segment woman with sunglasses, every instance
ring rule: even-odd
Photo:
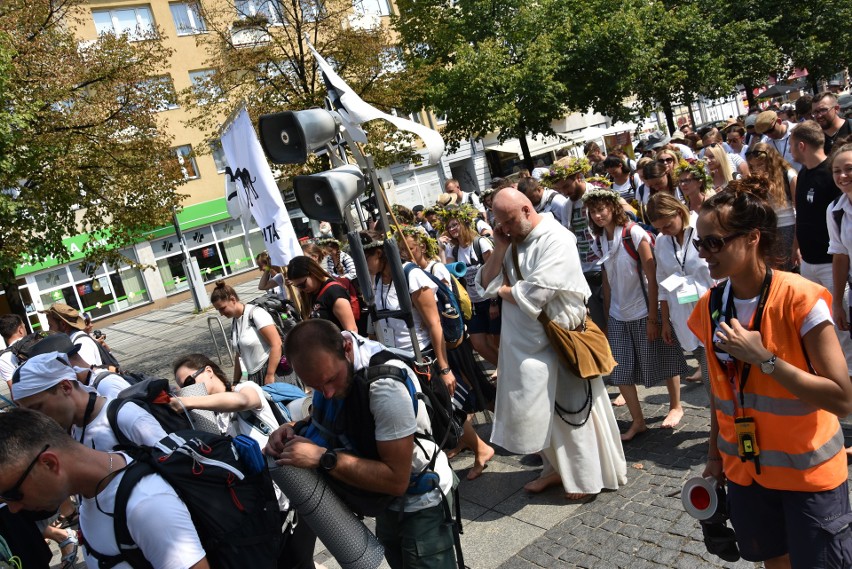
[[[271,316],[261,306],[242,304],[236,291],[222,280],[218,280],[210,297],[211,303],[221,316],[232,319],[231,338],[232,346],[239,357],[235,359],[233,382],[238,384],[242,377],[243,366],[250,381],[262,385],[276,382],[276,370],[282,356],[282,342]]]
[[[657,162],[665,167],[666,172],[670,177],[673,173],[675,168],[679,163],[681,159],[681,156],[679,152],[673,148],[665,147],[657,151],[655,158]]]
[[[301,292],[302,319],[315,318],[321,318],[331,321],[342,330],[357,332],[357,326],[350,301],[350,296],[346,287],[327,273],[318,262],[308,256],[297,256],[290,260],[287,270],[288,277],[293,287]]]
[[[852,386],[828,308],[832,297],[825,288],[792,273],[770,269],[776,236],[776,213],[767,200],[769,186],[764,178],[750,177],[730,182],[728,188],[704,203],[696,226],[700,237],[694,241],[701,257],[707,261],[712,279],[728,279],[701,297],[689,320],[690,329],[713,353],[707,356],[712,394],[708,462],[703,475],[727,482],[727,507],[743,559],[764,562],[767,569],[786,568],[842,567],[849,558],[849,528],[850,508],[847,484],[848,471],[839,418],[852,412]],[[830,527],[829,520],[838,520],[837,527]]]
[[[692,352],[698,361],[701,375],[696,378],[686,378],[687,381],[702,381],[709,390],[709,381],[704,347],[689,329],[686,322],[700,296],[710,288],[713,284],[706,261],[701,258],[691,244],[692,238],[696,236],[695,225],[698,215],[689,211],[684,204],[669,194],[657,193],[649,201],[647,211],[652,224],[659,232],[655,246],[656,276],[659,293],[662,325],[661,334],[664,342],[671,345],[678,343],[683,350]],[[698,167],[702,172],[704,167]]]
[[[778,266],[784,270],[791,270],[799,264],[800,258],[795,232],[796,221],[794,208],[797,179],[797,172],[772,146],[761,142],[752,145],[746,153],[746,157],[751,172],[756,175],[761,175],[767,178],[769,183],[769,201],[775,210],[777,218],[778,238],[778,246],[776,252]]]
[[[185,355],[175,360],[172,366],[176,385],[181,389],[198,384],[206,387],[207,395],[171,397],[170,406],[177,412],[195,409],[213,411],[221,434],[233,437],[240,435],[248,436],[257,441],[261,448],[265,448],[269,435],[280,426],[262,389],[254,382],[242,382],[233,387],[220,367],[204,354],[195,353]],[[284,545],[277,564],[278,569],[313,569],[313,554],[316,537],[306,524],[298,523],[288,526],[284,531]],[[283,514],[289,510],[289,500],[276,486],[276,492]]]

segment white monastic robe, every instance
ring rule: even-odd
[[[536,320],[542,307],[551,318],[567,329],[575,329],[586,317],[585,301],[591,293],[583,275],[574,235],[547,212],[538,224],[517,247],[519,265],[524,280],[518,281],[510,248],[502,262],[516,304],[503,302],[499,365],[500,369],[491,442],[514,453],[523,454],[543,450],[548,463],[560,472],[566,492],[596,493],[604,488],[615,489],[626,482],[626,465],[618,428],[602,379],[583,380],[567,370],[549,344],[542,324]],[[571,423],[580,423],[587,415],[588,388],[592,391],[592,410],[587,422],[579,427],[569,425],[554,412],[556,400],[564,409],[581,412],[565,416]],[[503,273],[489,283],[482,283],[480,271],[475,282],[481,294],[490,298],[496,297],[504,278]]]

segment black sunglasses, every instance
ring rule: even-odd
[[[695,248],[700,251],[702,248],[710,253],[716,253],[723,249],[727,243],[737,238],[748,234],[750,232],[738,232],[722,237],[712,235],[702,238],[697,238],[692,241]]]
[[[50,444],[46,444],[40,452],[38,453],[12,488],[4,492],[0,493],[0,499],[4,502],[19,502],[23,500],[23,494],[20,488],[36,464],[40,457],[50,446]]]
[[[202,373],[206,370],[206,366],[194,372],[185,379],[182,384],[182,388],[188,387],[194,385],[196,382],[196,378]]]
[[[670,157],[666,157],[668,158],[661,158],[657,159],[657,162],[666,164],[675,162],[675,159]]]

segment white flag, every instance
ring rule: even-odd
[[[252,215],[261,230],[266,248],[274,265],[286,266],[292,257],[303,254],[287,211],[263,151],[245,108],[243,108],[222,135],[221,140],[226,159],[235,181],[237,190],[241,192],[240,201],[248,204]]]
[[[344,108],[338,110],[349,132],[357,142],[366,142],[366,138],[359,126],[368,121],[381,118],[390,122],[399,129],[418,135],[422,140],[429,152],[429,164],[437,164],[445,149],[445,144],[441,135],[434,130],[410,120],[388,114],[372,106],[359,97],[314,48],[308,40],[308,45],[318,63],[320,68],[334,88],[340,92],[340,103]]]

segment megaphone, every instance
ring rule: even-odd
[[[258,125],[260,133],[260,141],[265,153],[272,162],[283,164],[297,164],[304,163],[310,153],[322,147],[337,135],[341,124],[339,115],[323,109],[318,108],[299,111],[287,111],[259,116]]]
[[[293,183],[294,193],[298,203],[304,214],[309,218],[316,220],[323,220],[335,223],[345,223],[345,208],[365,191],[365,181],[363,175],[358,167],[354,165],[346,165],[331,170],[310,175],[304,175],[293,177]]]
[[[694,477],[688,480],[684,485],[681,495],[682,502],[685,510],[690,516],[700,521],[722,521],[726,520],[725,507],[721,508],[722,520],[713,520],[720,512],[720,504],[722,504],[719,493],[720,486],[715,478]]]
[[[451,275],[452,275],[458,279],[464,278],[467,272],[467,264],[463,262],[459,261],[454,263],[446,263],[445,265]]]

